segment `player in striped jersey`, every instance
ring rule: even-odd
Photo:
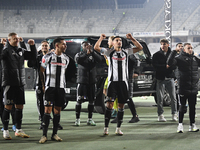
[[[55,51],[53,51],[47,54],[42,58],[41,71],[44,72],[46,68],[46,72],[45,91],[45,98],[44,103],[45,107],[45,111],[42,124],[43,126],[43,135],[40,140],[39,143],[45,143],[47,140],[47,132],[49,124],[50,112],[51,114],[53,103],[54,105],[53,128],[53,132],[51,138],[52,140],[61,141],[63,140],[57,135],[58,125],[60,121],[60,115],[61,109],[64,104],[65,100],[65,93],[64,88],[66,83],[65,82],[65,73],[67,66],[68,68],[69,61],[69,57],[64,54],[65,51],[67,47],[65,40],[61,38],[56,38],[53,43],[55,48]]]
[[[123,120],[124,108],[124,103],[126,103],[128,99],[128,56],[139,51],[143,48],[141,44],[134,38],[132,36],[129,32],[126,36],[126,37],[132,41],[135,46],[136,47],[125,49],[122,48],[122,39],[118,36],[114,37],[112,41],[114,47],[110,49],[100,48],[100,43],[101,45],[102,40],[106,38],[105,34],[101,34],[100,38],[99,39],[96,43],[94,47],[95,50],[101,53],[107,57],[109,62],[108,75],[108,91],[107,95],[108,97],[105,115],[105,122],[104,135],[108,135],[108,126],[111,116],[111,112],[115,98],[117,97],[118,99],[118,116],[117,114],[118,119],[116,131],[115,130],[116,135],[123,135],[123,133],[120,128],[121,124]]]

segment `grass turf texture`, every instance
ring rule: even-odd
[[[136,149],[137,150],[180,150],[199,149],[200,132],[194,133],[188,132],[189,126],[189,122],[188,111],[185,115],[184,120],[184,134],[176,133],[178,123],[171,120],[171,111],[170,107],[164,107],[164,115],[168,122],[157,122],[157,107],[155,107],[155,103],[153,97],[148,97],[147,99],[143,99],[139,97],[133,99],[136,105],[136,107],[140,120],[138,123],[128,123],[132,116],[128,107],[126,105],[125,110],[124,121],[121,128],[124,133],[124,136],[116,136],[114,132],[115,132],[116,124],[109,124],[109,136],[103,136],[104,120],[104,116],[100,114],[96,113],[93,114],[93,118],[97,125],[98,126],[88,126],[86,122],[88,114],[87,111],[87,101],[82,105],[81,120],[81,125],[78,127],[74,125],[75,119],[75,102],[69,102],[69,103],[65,110],[61,112],[61,120],[60,124],[62,125],[64,129],[58,131],[58,135],[64,140],[61,142],[51,141],[52,127],[53,124],[51,120],[48,133],[48,141],[43,144],[37,143],[42,135],[42,130],[38,130],[40,123],[38,120],[38,114],[36,106],[36,100],[34,91],[26,91],[26,104],[24,108],[22,129],[31,137],[29,138],[25,138],[15,137],[10,124],[9,127],[10,134],[13,140],[5,141],[1,135],[0,142],[0,150],[8,150],[12,149],[19,150],[46,150],[44,149],[53,150],[110,150],[112,149],[117,150],[124,150],[122,149],[132,150]],[[199,100],[198,98],[197,107],[197,116],[199,117],[200,109]],[[197,127],[200,127],[200,122],[198,118],[196,118],[196,123]],[[0,126],[2,126],[1,122]]]

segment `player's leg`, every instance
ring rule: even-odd
[[[124,109],[124,105],[127,101],[128,97],[128,84],[125,82],[120,82],[116,83],[118,84],[117,88],[118,104],[118,113],[117,118],[118,118],[116,131],[114,132],[118,135],[123,135],[123,133],[120,128],[123,121]]]
[[[87,94],[89,102],[88,103],[88,119],[87,124],[92,126],[96,126],[96,124],[92,119],[94,108],[95,94],[95,84],[91,84],[93,85],[89,85],[87,89],[90,89],[88,90],[87,90],[88,96]]]
[[[76,126],[80,126],[80,116],[82,103],[88,99],[87,96],[87,86],[84,84],[78,84],[77,89],[77,102],[75,107],[76,111],[76,117],[75,124]]]
[[[108,90],[106,103],[105,118],[105,124],[104,131],[104,135],[108,135],[108,126],[110,121],[112,110],[114,104],[115,98],[116,100],[116,96],[117,90],[116,92],[116,87],[115,83],[112,82],[108,84]]]
[[[50,88],[49,86],[48,90],[47,88],[45,92],[44,107],[45,107],[43,119],[42,118],[43,122],[42,120],[43,135],[39,141],[39,143],[45,143],[47,140],[47,136],[48,128],[50,120],[50,115],[52,111],[53,103],[53,101],[55,97],[55,88]]]
[[[60,121],[61,110],[63,105],[64,105],[65,101],[65,92],[64,88],[56,88],[56,101],[54,101],[54,109],[53,124],[53,131],[51,139],[54,140],[58,141],[62,141],[62,140],[57,134],[58,128]]]

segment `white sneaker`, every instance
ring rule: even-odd
[[[9,131],[8,130],[4,130],[3,133],[3,138],[6,140],[11,140],[13,138],[9,135]]]
[[[75,124],[75,126],[80,126],[80,119],[76,119]]]
[[[183,127],[182,123],[179,123],[179,124],[177,128],[177,133],[183,133]]]
[[[108,127],[104,127],[104,131],[103,135],[108,135],[109,134],[108,129]]]
[[[120,128],[117,127],[115,133],[117,135],[118,135],[122,136],[123,134],[123,133]]]
[[[166,122],[168,120],[165,119],[163,114],[162,113],[159,117],[158,115],[158,121],[161,122]]]
[[[16,129],[15,135],[16,137],[29,138],[30,136],[25,133],[22,129]]]
[[[172,120],[174,121],[178,121],[177,114],[172,114]]]
[[[192,126],[189,126],[189,131],[196,132],[200,131],[199,130],[193,122]]]

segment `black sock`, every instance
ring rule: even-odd
[[[15,108],[14,105],[11,111],[12,121],[13,125],[17,124],[16,123],[15,118],[16,120],[15,115]]]
[[[111,110],[113,110],[106,107],[105,116],[105,127],[108,127],[111,116]]]
[[[60,114],[54,114],[53,121],[53,132],[52,136],[56,134],[57,134],[59,122],[60,122]]]
[[[50,120],[50,114],[45,113],[43,117],[43,124],[42,122],[43,130],[43,136],[46,136],[47,138],[47,133]]]
[[[121,125],[123,121],[124,109],[119,108],[118,110],[117,119],[118,117],[117,127],[119,128]]]
[[[16,129],[21,129],[22,120],[23,114],[22,113],[22,109],[17,109],[16,107],[15,112],[15,117],[16,125]]]
[[[127,102],[128,105],[131,112],[134,118],[137,114],[136,109],[135,110],[135,105],[132,99],[129,99]]]
[[[93,103],[89,103],[88,106],[88,118],[92,118],[94,108],[94,104]]]
[[[82,104],[78,103],[76,105],[76,119],[79,119],[80,117],[81,105]]]
[[[8,126],[10,117],[10,113],[11,111],[5,108],[4,109],[2,119],[3,120],[2,123],[3,121],[4,130],[8,130]]]

